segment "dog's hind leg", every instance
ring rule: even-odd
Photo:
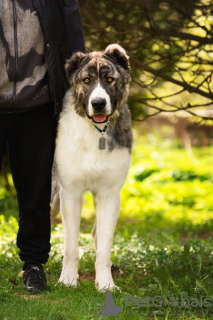
[[[96,230],[97,240],[96,261],[95,265],[96,273],[96,279],[95,283],[98,290],[112,290],[116,287],[113,281],[111,271],[111,250],[113,239],[114,231],[117,221],[119,215],[120,203],[120,197],[119,193],[116,194],[109,191],[96,196],[96,205],[97,219]]]
[[[76,286],[79,278],[78,271],[79,258],[78,239],[80,223],[82,204],[82,199],[83,199],[82,195],[76,194],[73,189],[69,190],[61,189],[60,193],[61,205],[61,210],[62,218],[64,233],[64,252],[63,265],[62,272],[60,277],[59,282],[66,284],[64,285],[69,285]]]

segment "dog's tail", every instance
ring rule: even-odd
[[[50,214],[51,222],[52,225],[54,222],[56,217],[60,210],[60,205],[59,192],[57,192],[54,197],[52,202],[50,204],[51,210]]]
[[[55,165],[53,165],[52,174],[52,181],[51,196],[51,200],[50,204],[51,210],[50,216],[51,214],[51,223],[54,223],[56,217],[60,210],[60,206],[59,189],[59,184],[56,177],[55,172]]]
[[[97,225],[96,219],[93,226],[92,232],[91,232],[94,240],[96,251],[97,249],[97,242],[96,227],[96,223]]]

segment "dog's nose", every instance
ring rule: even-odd
[[[106,100],[103,98],[97,98],[93,99],[91,103],[92,103],[92,107],[97,110],[103,110],[101,109],[105,108],[106,104]]]

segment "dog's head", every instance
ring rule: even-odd
[[[120,46],[116,44],[111,44],[103,51],[85,54],[80,52],[75,53],[67,62],[65,66],[67,76],[73,91],[74,96],[76,100],[76,112],[93,120],[93,122],[100,123],[106,122],[111,115],[115,114],[115,110],[119,112],[127,100],[129,91],[130,71],[129,58],[124,49]]]

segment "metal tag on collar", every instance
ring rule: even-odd
[[[102,137],[99,138],[99,150],[104,150],[106,147],[106,138],[102,136]]]
[[[110,119],[109,119],[105,126],[103,130],[102,130],[96,126],[92,121],[92,123],[95,127],[102,135],[102,137],[99,138],[99,150],[105,150],[106,148],[106,138],[103,136],[106,131],[109,125],[110,121]]]

